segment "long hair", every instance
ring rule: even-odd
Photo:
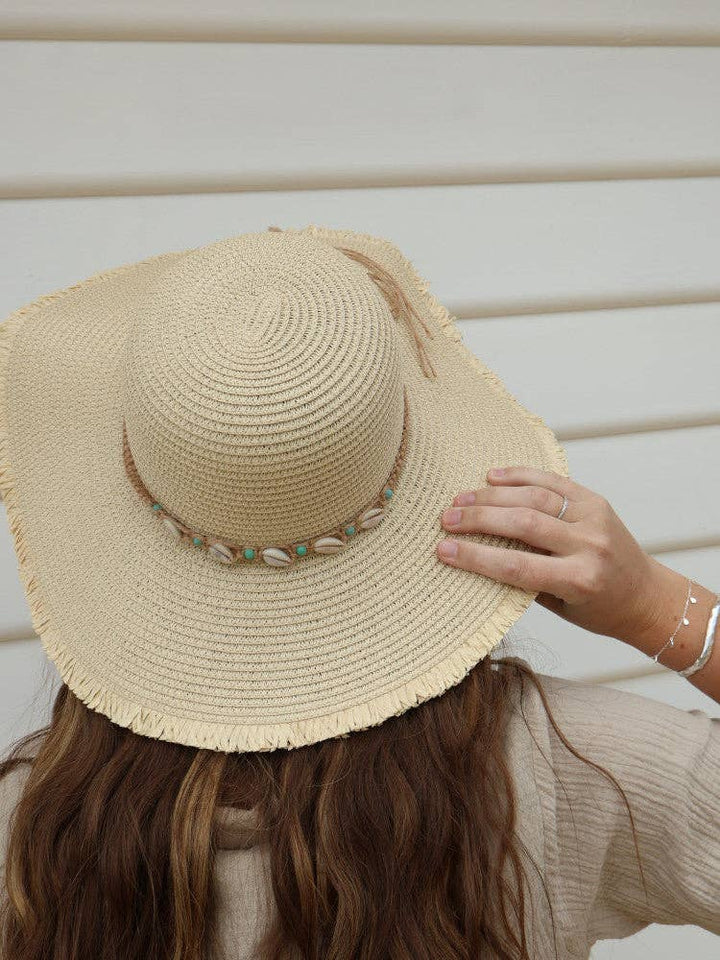
[[[272,895],[277,906],[256,955],[259,960],[462,960],[490,956],[508,960],[532,960],[532,931],[524,928],[528,859],[534,864],[516,832],[516,799],[504,738],[513,700],[528,682],[536,686],[554,731],[568,750],[609,778],[625,800],[639,857],[635,827],[626,795],[611,773],[575,750],[557,726],[538,675],[523,659],[509,657],[484,658],[447,692],[368,729],[297,748],[236,754],[199,749],[138,735],[85,706],[64,684],[58,689],[49,725],[17,741],[0,767],[0,779],[19,765],[28,765],[28,776],[11,818],[0,917],[0,958],[8,960],[210,960],[221,958],[214,873],[218,837],[215,810],[221,804],[256,810],[268,845]],[[541,876],[553,923],[552,904]]]

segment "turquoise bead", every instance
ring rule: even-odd
[[[389,487],[385,489],[385,495],[386,499],[390,499],[393,495],[393,490]]]
[[[345,533],[350,536],[354,535],[357,529],[353,526],[349,526],[345,528]]]
[[[192,539],[193,544],[197,546],[202,545],[203,541],[202,538],[198,537],[193,537],[193,541]]]
[[[248,548],[244,550],[244,557],[249,560],[250,560],[254,559],[255,555],[255,551],[251,548]]]
[[[152,509],[155,511],[161,510],[162,508],[161,504],[157,503],[155,503],[152,505]]]
[[[307,546],[303,545],[301,545],[296,548],[296,553],[300,556],[304,556],[307,552]]]

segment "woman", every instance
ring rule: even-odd
[[[652,922],[697,924],[720,934],[719,720],[607,688],[537,674],[519,657],[490,657],[534,598],[573,624],[631,643],[718,700],[717,596],[646,556],[604,499],[569,478],[565,453],[542,420],[525,409],[463,344],[452,319],[397,247],[379,237],[313,226],[243,235],[104,272],[22,308],[0,326],[0,483],[35,629],[63,679],[49,726],[17,744],[0,768],[0,828],[6,839],[0,954],[5,960],[265,958],[586,958],[595,939],[627,936]],[[511,466],[501,479],[488,474],[497,463]]]

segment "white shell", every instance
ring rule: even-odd
[[[320,538],[313,543],[313,550],[319,554],[334,554],[339,552],[344,546],[344,542],[338,538],[333,536],[328,536],[326,537]]]
[[[214,542],[209,546],[208,551],[212,556],[224,563],[233,563],[235,556],[234,552],[224,544],[219,542]]]
[[[363,529],[370,529],[378,525],[385,515],[383,508],[379,507],[373,507],[363,513],[359,520],[359,526]]]
[[[177,523],[171,518],[167,516],[162,518],[162,521],[167,530],[176,538],[180,538],[182,534],[181,530]]]
[[[274,547],[264,548],[262,552],[262,557],[266,563],[272,566],[283,567],[289,565],[292,561],[292,557],[282,549]]]

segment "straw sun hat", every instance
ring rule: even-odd
[[[314,226],[242,234],[190,250],[162,254],[97,274],[18,309],[0,325],[0,485],[34,627],[67,686],[89,707],[139,734],[211,750],[250,751],[296,747],[373,726],[447,690],[494,648],[537,595],[444,563],[436,555],[442,512],[460,490],[483,486],[492,465],[523,464],[568,475],[567,457],[550,428],[515,399],[496,376],[464,345],[453,319],[395,244],[373,235]],[[462,535],[471,540],[529,551],[523,542],[485,534]]]

